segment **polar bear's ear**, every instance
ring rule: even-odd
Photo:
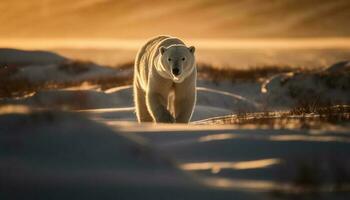
[[[189,48],[188,46],[189,51],[193,54],[195,51],[195,47],[194,46],[190,46]]]
[[[162,55],[163,55],[167,48],[163,46],[161,46],[159,50],[161,54]]]

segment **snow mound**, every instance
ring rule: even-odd
[[[117,91],[111,92],[110,91],[106,92],[100,90],[100,88],[80,89],[78,87],[70,89],[46,90],[36,92],[32,95],[25,98],[15,99],[5,99],[0,102],[8,104],[19,104],[28,105],[36,107],[49,108],[65,108],[78,110],[85,109],[117,108],[124,107],[129,107],[133,106],[132,94],[132,90],[130,86],[128,87],[121,87],[121,89]]]
[[[343,61],[332,65],[325,70],[328,72],[334,73],[337,72],[349,72],[350,70],[350,61]]]
[[[58,64],[67,61],[67,58],[66,58],[54,53],[45,51],[29,51],[13,49],[4,48],[0,48],[0,65],[20,66],[31,65],[41,65]]]
[[[191,199],[197,197],[206,197],[200,191],[205,189],[200,189],[192,179],[180,170],[175,167],[171,161],[153,150],[139,137],[133,137],[129,135],[121,135],[118,130],[112,129],[75,114],[59,112],[31,112],[18,114],[0,114],[0,172],[1,182],[7,184],[1,184],[0,199],[19,199],[23,198],[36,199],[104,199],[108,198],[129,199],[153,199],[154,195],[158,197],[169,199],[175,195],[184,199]]]
[[[331,66],[324,71],[312,72],[306,72],[290,73],[277,75],[269,79],[264,83],[262,85],[261,91],[265,93],[269,106],[285,106],[289,107],[297,105],[301,103],[306,104],[322,105],[323,104],[350,104],[350,96],[348,95],[350,92],[350,75],[348,72],[349,66],[349,62],[342,62]]]
[[[69,82],[80,82],[91,79],[96,79],[117,76],[116,70],[107,67],[103,67],[95,64],[94,63],[84,62],[66,61],[68,62],[58,64],[38,65],[32,65],[22,68],[15,74],[14,79],[24,79],[28,80],[33,83],[52,82],[60,83]]]

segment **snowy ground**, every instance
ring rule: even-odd
[[[279,74],[261,81],[246,81],[234,82],[227,80],[216,82],[204,79],[198,81],[198,100],[191,124],[136,124],[132,99],[132,88],[129,84],[104,88],[96,80],[127,76],[129,71],[110,69],[91,63],[67,65],[65,58],[57,61],[58,56],[54,56],[57,62],[41,63],[37,62],[19,67],[6,78],[13,80],[26,79],[44,87],[23,96],[0,98],[0,199],[202,199],[348,199],[350,194],[350,138],[349,115],[347,109],[343,110],[344,118],[341,122],[328,121],[316,128],[263,126],[252,123],[242,125],[229,123],[221,125],[213,121],[233,117],[229,114],[244,115],[246,120],[250,114],[269,112],[283,113],[298,106],[303,106],[340,105],[349,106],[349,66],[346,62],[318,72]],[[323,115],[315,108],[312,113],[303,118]],[[301,99],[310,99],[307,105],[299,105]],[[54,87],[45,87],[48,82],[59,85]],[[295,95],[295,90],[303,96]],[[70,82],[80,80],[74,84]]]

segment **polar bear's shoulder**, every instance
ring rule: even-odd
[[[170,36],[160,35],[161,36],[157,36],[152,38],[148,40],[147,39],[147,43],[143,46],[153,46],[157,45],[163,41],[164,40],[171,38]]]
[[[183,41],[180,39],[175,37],[167,36],[167,38],[165,38],[159,42],[159,46],[170,47],[168,46],[177,45],[185,45]]]
[[[148,40],[147,41],[140,49],[138,53],[141,56],[145,56],[143,55],[147,54],[145,55],[150,54],[155,51],[156,51],[159,45],[160,44],[165,40],[171,37],[162,35],[160,36],[154,37]]]
[[[144,46],[148,48],[152,48],[156,47],[157,48],[161,46],[169,47],[168,46],[179,44],[177,45],[184,45],[184,42],[178,38],[170,36],[164,35],[159,35],[161,36],[157,36],[150,39],[148,41]]]

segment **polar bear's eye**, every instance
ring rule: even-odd
[[[182,61],[185,61],[185,58],[183,56]]]
[[[171,58],[168,58],[169,63],[171,60]]]

